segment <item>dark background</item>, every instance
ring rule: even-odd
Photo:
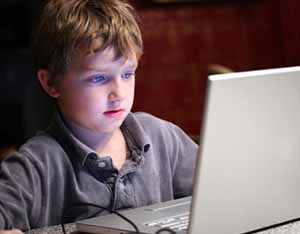
[[[33,0],[0,0],[0,79],[1,83],[0,88],[0,106],[1,110],[0,121],[0,147],[1,147],[13,144],[19,144],[23,142],[25,138],[25,125],[26,125],[24,116],[25,96],[25,92],[28,86],[34,78],[31,62],[30,44],[31,32],[37,15],[41,6],[42,2]]]
[[[190,134],[199,134],[208,68],[212,64],[220,64],[236,71],[241,71],[299,65],[300,61],[300,30],[298,24],[300,20],[300,3],[296,0],[235,0],[223,1],[217,0],[189,3],[162,4],[154,3],[150,0],[131,0],[138,12],[145,45],[145,53],[141,60],[137,76],[137,85],[134,111],[146,111],[173,122],[177,124]],[[30,42],[31,32],[42,4],[42,0],[0,0],[0,7],[0,105],[1,109],[0,126],[0,147],[12,144],[20,144],[30,135],[27,131],[27,125],[36,123],[35,117],[37,110],[31,112],[32,118],[26,117],[28,87],[35,78],[31,65]]]

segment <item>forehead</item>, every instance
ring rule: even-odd
[[[86,54],[82,54],[78,58],[76,64],[77,67],[83,69],[93,69],[97,70],[101,69],[105,69],[111,66],[116,67],[124,67],[133,66],[131,67],[137,66],[138,62],[137,56],[136,56],[135,52],[130,53],[128,56],[118,56],[116,51],[113,47],[109,47],[101,51],[93,52]]]

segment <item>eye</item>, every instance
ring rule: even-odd
[[[106,76],[102,75],[97,75],[90,77],[88,80],[88,82],[98,84],[102,84],[108,81],[108,78]]]
[[[122,73],[122,78],[126,80],[128,80],[134,77],[135,75],[135,73],[133,72],[127,72],[123,74]]]

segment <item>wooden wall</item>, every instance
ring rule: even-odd
[[[208,68],[208,64],[219,64],[224,65],[236,71],[242,71],[296,65],[300,62],[299,30],[294,28],[298,24],[294,21],[298,18],[297,12],[300,8],[296,0],[251,0],[229,1],[221,3],[205,4],[198,3],[161,5],[149,4],[144,1],[133,1],[141,20],[141,27],[144,38],[145,52],[140,64],[137,75],[136,97],[134,111],[147,111],[177,124],[190,134],[198,134],[202,117],[202,112]]]
[[[280,17],[282,21],[282,27],[283,41],[284,61],[287,66],[299,65],[300,61],[300,25],[299,27],[300,19],[300,13],[299,15],[300,7],[300,2],[297,0],[286,0],[288,1],[281,0],[280,3]]]

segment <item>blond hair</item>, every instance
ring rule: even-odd
[[[108,47],[113,47],[116,51],[116,58],[122,56],[128,56],[134,51],[138,58],[142,55],[143,49],[143,44],[140,30],[137,22],[137,18],[133,9],[128,3],[122,0],[49,0],[43,9],[39,23],[33,39],[33,53],[35,68],[36,70],[43,69],[47,69],[53,77],[67,72],[74,58],[84,51],[84,53],[91,53],[104,50]]]

